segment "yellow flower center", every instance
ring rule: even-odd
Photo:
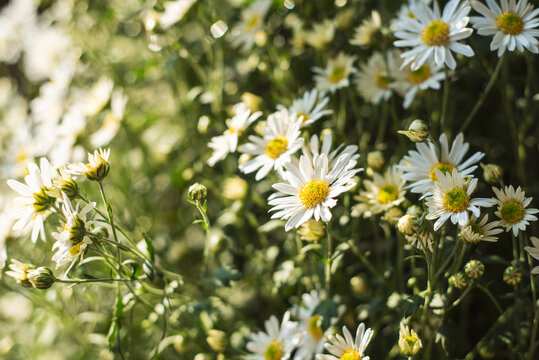
[[[392,202],[397,199],[399,192],[396,186],[392,185],[386,185],[381,188],[380,189],[378,195],[378,200],[380,203],[387,204]]]
[[[525,210],[521,203],[513,200],[511,200],[502,205],[500,210],[501,216],[504,221],[510,224],[515,224],[520,222],[525,216]]]
[[[328,78],[328,79],[331,83],[336,84],[340,82],[344,77],[345,73],[345,68],[342,66],[338,66],[333,68]]]
[[[52,190],[46,187],[42,187],[39,193],[34,193],[33,195],[34,201],[33,206],[36,214],[43,213],[50,209],[53,206],[55,202],[55,198],[47,194],[48,191]]]
[[[321,323],[320,314],[316,314],[312,316],[311,316],[308,321],[308,330],[312,337],[317,341],[321,339],[323,335],[323,331],[321,327]]]
[[[410,71],[408,75],[408,79],[411,83],[416,84],[420,84],[427,80],[430,76],[431,74],[431,70],[429,66],[430,65],[424,64],[418,69],[414,71]]]
[[[284,349],[284,345],[283,343],[276,340],[273,340],[268,346],[265,351],[264,356],[265,356],[265,360],[279,360],[283,357],[285,353]]]
[[[326,198],[329,193],[330,187],[325,181],[321,180],[311,180],[306,182],[300,190],[299,195],[300,200],[306,208],[311,208],[322,203]]]
[[[449,42],[449,37],[450,27],[447,23],[440,19],[430,22],[424,29],[421,34],[421,41],[428,46],[446,46]]]
[[[466,211],[470,203],[469,198],[465,191],[461,189],[456,188],[451,190],[445,194],[444,200],[443,202],[445,209],[455,213]]]
[[[304,112],[300,112],[297,116],[298,119],[302,118],[302,122],[304,123],[309,119],[308,114]]]
[[[440,162],[434,166],[430,171],[430,176],[431,180],[435,181],[439,181],[435,173],[435,169],[441,171],[444,175],[452,172],[452,170],[456,168],[453,164],[449,163],[446,163]]]
[[[474,222],[470,222],[469,226],[473,232],[474,233],[480,235],[484,235],[484,231],[482,227],[478,224]]]
[[[75,256],[79,254],[81,250],[81,246],[85,243],[81,241],[81,242],[78,243],[70,248],[69,254],[72,256]]]
[[[513,13],[509,12],[504,12],[500,16],[496,18],[496,25],[501,29],[504,34],[517,35],[521,33],[524,27],[524,23],[522,19],[517,15]]]
[[[404,339],[409,348],[413,348],[415,345],[417,341],[417,337],[413,336],[408,336]]]
[[[344,352],[340,358],[340,360],[360,360],[364,357],[362,355],[355,350],[353,349],[348,349],[348,350]]]
[[[288,146],[288,142],[286,138],[282,137],[276,137],[276,138],[268,142],[265,149],[265,153],[268,157],[272,159],[276,159],[280,157],[284,152],[286,152]]]
[[[376,76],[375,80],[375,84],[379,87],[383,89],[387,89],[388,88],[390,83],[391,83],[391,78],[386,74],[388,73],[380,71]]]
[[[246,31],[249,33],[251,33],[257,25],[258,24],[260,19],[260,15],[258,14],[253,14],[252,16],[246,24]]]

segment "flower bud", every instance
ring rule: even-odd
[[[188,196],[190,200],[202,202],[206,197],[207,195],[207,188],[203,185],[198,183],[194,183],[196,184],[191,185],[188,191]]]
[[[56,280],[52,272],[49,268],[45,267],[40,267],[28,273],[28,279],[35,288],[44,290],[50,288]]]
[[[468,280],[463,272],[458,272],[450,277],[448,281],[450,286],[452,286],[458,289],[462,289],[466,287],[468,284]]]
[[[483,169],[483,176],[485,181],[490,184],[496,184],[502,179],[503,175],[503,170],[499,165],[493,164],[482,164],[483,163],[480,164]]]
[[[69,175],[65,169],[59,169],[59,175],[53,180],[55,186],[59,191],[56,197],[62,197],[61,193],[65,193],[70,200],[75,199],[79,194],[79,187],[75,180]]]
[[[34,265],[22,263],[12,258],[10,266],[9,264],[10,271],[6,271],[6,275],[7,275],[15,279],[19,285],[29,288],[34,286],[32,284],[28,278],[28,273],[36,268]]]
[[[418,227],[417,221],[415,215],[406,214],[400,218],[397,224],[398,231],[405,235],[412,235],[417,231]]]
[[[411,289],[415,287],[417,284],[417,278],[415,277],[410,277],[407,282],[407,287]]]
[[[228,344],[227,337],[226,333],[220,330],[212,329],[208,331],[208,336],[206,339],[207,342],[214,351],[220,352],[224,352],[226,349]]]
[[[373,151],[368,153],[367,157],[367,161],[368,167],[369,167],[375,170],[379,170],[384,165],[385,161],[383,154],[381,151]]]
[[[478,279],[483,276],[485,270],[485,266],[484,265],[481,261],[477,260],[471,260],[465,265],[464,269],[467,276],[471,279]]]
[[[315,241],[319,240],[325,236],[325,229],[323,223],[312,219],[301,225],[297,232],[300,236],[302,240],[311,241]]]
[[[94,154],[88,154],[89,163],[86,165],[87,169],[85,173],[86,177],[90,180],[95,181],[100,181],[104,179],[108,175],[110,168],[110,164],[108,160],[110,154],[110,150],[99,149],[94,152]]]
[[[520,282],[522,278],[522,274],[520,270],[517,267],[513,266],[508,266],[505,270],[503,276],[503,281],[507,284],[511,286],[515,286],[520,283]]]
[[[397,132],[406,136],[412,141],[415,142],[421,142],[425,141],[428,137],[429,133],[428,132],[428,125],[422,120],[417,119],[412,122],[407,130],[401,130]]]
[[[421,340],[415,331],[402,323],[400,325],[399,340],[398,344],[401,351],[403,355],[408,356],[414,356],[423,348]]]

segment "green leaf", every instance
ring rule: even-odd
[[[415,313],[418,309],[424,302],[424,300],[421,296],[417,295],[407,296],[408,295],[403,295],[401,301],[399,302],[399,306],[401,309],[405,317]]]
[[[115,303],[115,308],[107,337],[111,351],[114,347],[115,340],[120,330],[124,315],[123,306],[123,298],[120,290],[118,287],[117,295]]]
[[[148,235],[147,233],[142,233],[143,238],[146,244],[147,249],[149,258],[153,261],[154,259],[154,250],[151,239]]]

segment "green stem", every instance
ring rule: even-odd
[[[479,109],[480,109],[494,85],[495,84],[501,69],[504,57],[503,54],[498,60],[497,64],[487,84],[485,89],[479,98],[474,107],[463,123],[460,129],[460,132],[464,132],[471,122]]]
[[[326,250],[325,273],[325,281],[326,293],[329,297],[331,293],[331,273],[332,251],[332,244],[331,229],[330,222],[326,222]]]
[[[81,284],[82,283],[88,283],[109,282],[124,282],[131,281],[131,279],[117,278],[98,278],[94,279],[56,279],[56,282],[67,283]]]
[[[491,300],[500,314],[500,316],[503,312],[503,310],[499,303],[492,293],[485,287],[479,284],[478,283],[477,288],[483,291]]]
[[[444,89],[443,93],[442,106],[440,124],[439,134],[443,133],[446,129],[445,130],[446,125],[447,111],[449,97],[450,89],[450,80],[449,71],[446,67],[445,70],[445,74]]]
[[[470,283],[463,293],[450,305],[446,308],[444,309],[444,313],[446,313],[450,310],[454,308],[459,305],[473,288],[474,288],[473,283]]]

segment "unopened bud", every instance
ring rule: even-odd
[[[44,290],[49,288],[53,285],[56,280],[55,276],[49,268],[45,267],[40,267],[28,273],[28,279],[35,288]]]
[[[418,227],[416,218],[414,215],[406,214],[400,218],[397,224],[398,231],[405,235],[412,235],[417,231]]]
[[[202,201],[206,198],[207,194],[207,188],[203,185],[198,183],[194,183],[196,184],[191,185],[188,191],[188,198],[194,201],[198,201],[200,202]]]
[[[368,153],[367,158],[367,162],[368,166],[374,170],[379,170],[384,165],[385,161],[383,154],[381,151],[373,151]]]
[[[499,165],[493,164],[482,164],[483,163],[480,164],[483,169],[483,176],[485,181],[490,184],[496,184],[502,179],[503,175],[503,170]]]
[[[297,232],[300,236],[302,240],[315,241],[319,240],[325,236],[325,229],[323,223],[312,219],[301,225]]]
[[[450,277],[448,281],[450,286],[452,286],[458,289],[462,289],[466,287],[468,284],[468,280],[464,273],[460,272],[458,272]]]
[[[89,180],[96,181],[100,181],[104,179],[108,175],[110,168],[110,164],[108,160],[110,154],[110,150],[98,149],[100,150],[95,150],[94,154],[88,154],[88,163],[84,166],[86,166],[86,170],[84,173]]]
[[[485,270],[485,266],[484,265],[481,261],[477,260],[471,260],[465,265],[464,269],[467,276],[471,279],[477,279],[483,276]]]
[[[397,132],[406,136],[412,141],[415,142],[422,142],[427,139],[429,134],[428,131],[428,125],[422,120],[417,119],[412,122],[407,130],[401,130]]]
[[[503,281],[507,284],[511,286],[515,286],[520,283],[520,282],[522,278],[522,273],[517,267],[513,266],[508,266],[505,270],[503,276]]]

